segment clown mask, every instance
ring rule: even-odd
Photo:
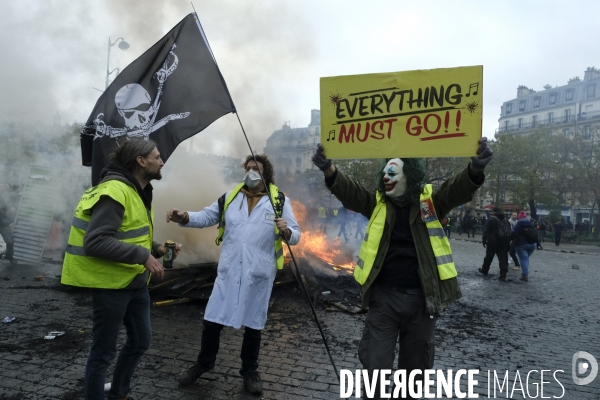
[[[402,196],[406,190],[406,176],[404,175],[402,170],[403,166],[403,162],[398,158],[394,158],[389,161],[386,165],[383,171],[384,172],[383,183],[384,181],[386,195],[393,198]]]

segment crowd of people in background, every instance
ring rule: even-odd
[[[336,236],[344,239],[347,244],[351,239],[364,238],[364,233],[368,221],[360,215],[343,207],[336,208],[332,207],[319,206],[316,212],[319,223],[317,228],[326,234],[329,226],[334,230],[338,230]],[[564,234],[571,233],[583,236],[591,236],[595,230],[588,220],[574,224],[569,221],[560,220],[553,223],[547,218],[537,219],[528,218],[537,231],[539,243],[544,243],[547,235],[552,238],[556,246],[559,246],[563,239]],[[452,232],[462,235],[466,233],[468,238],[475,238],[475,234],[481,235],[493,214],[474,215],[468,214],[461,216],[454,214],[448,215],[441,220],[442,227],[447,237],[451,238]],[[509,263],[514,263],[514,270],[520,269],[520,264],[516,255],[515,245],[510,245],[509,250]],[[512,212],[510,217],[506,216],[513,230],[518,220],[516,212]]]
[[[317,209],[318,228],[322,233],[327,234],[328,227],[331,227],[334,231],[339,228],[336,237],[341,239],[343,237],[347,244],[352,238],[362,240],[364,239],[364,235],[368,222],[366,218],[359,214],[342,206],[338,208],[319,206]]]

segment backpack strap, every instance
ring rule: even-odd
[[[224,210],[224,205],[226,197],[226,193],[224,193],[218,200],[218,209],[219,207],[218,222],[219,220],[218,228],[221,228],[223,225],[223,218],[222,218]]]
[[[276,215],[279,217],[281,217],[283,212],[283,207],[285,203],[285,196],[283,192],[279,191],[278,192],[277,196],[278,202],[275,202],[276,211]]]

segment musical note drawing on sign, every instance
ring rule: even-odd
[[[478,93],[479,83],[472,83],[469,88],[469,92],[466,95],[466,97],[470,97],[471,93],[474,87],[475,89],[472,95],[477,95]]]
[[[335,140],[335,130],[330,130],[328,136],[327,141],[334,140]]]

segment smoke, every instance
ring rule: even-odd
[[[75,128],[64,124],[86,121],[100,93],[96,89],[103,90],[107,71],[108,37],[113,41],[122,36],[131,46],[126,52],[111,46],[108,69],[123,69],[160,39],[192,10],[188,0],[108,0],[104,2],[56,0],[48,1],[24,0],[4,3],[0,21],[0,30],[4,39],[0,44],[4,62],[0,74],[4,95],[0,97],[0,173],[22,183],[26,182],[28,163],[65,169],[66,190],[56,212],[56,220],[70,222],[75,205],[88,183],[89,170],[81,167],[79,143]],[[195,6],[254,151],[262,152],[267,137],[293,115],[306,115],[308,110],[298,110],[297,75],[312,64],[314,44],[310,38],[313,29],[309,17],[300,4],[271,1],[242,2],[230,0],[207,0]],[[191,153],[225,155],[240,159],[250,153],[236,117],[230,114],[222,118],[177,149],[164,169],[164,179],[155,183],[156,240],[172,239],[185,244],[178,263],[217,261],[219,250],[214,244],[216,229],[185,229],[163,221],[167,209],[201,210],[232,187],[218,166]]]
[[[180,146],[169,160],[168,164],[162,170],[163,178],[159,181],[153,181],[154,193],[153,204],[155,212],[154,227],[154,241],[163,242],[170,239],[183,244],[183,250],[175,261],[175,266],[181,266],[193,263],[208,262],[214,262],[218,260],[220,249],[215,243],[217,232],[216,226],[202,229],[192,228],[184,228],[173,222],[166,223],[166,212],[171,209],[178,209],[184,211],[199,211],[215,202],[223,194],[232,189],[233,185],[226,181],[222,168],[213,161],[204,156],[190,154],[185,147]],[[242,176],[241,160],[231,162],[238,167],[240,176]]]

